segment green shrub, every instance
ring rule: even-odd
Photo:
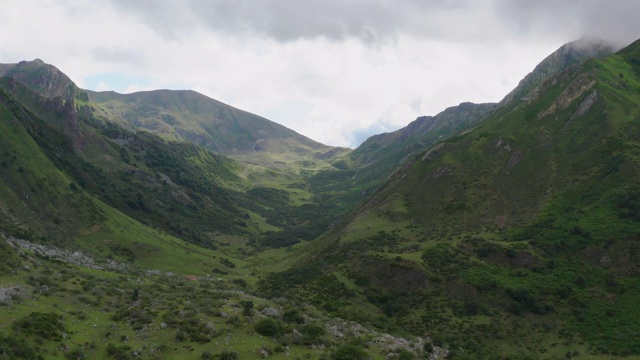
[[[369,357],[365,350],[359,346],[353,345],[340,345],[331,355],[331,360],[364,360],[369,358]]]
[[[290,323],[304,324],[305,321],[303,316],[302,316],[298,310],[294,309],[293,310],[289,310],[284,312],[283,316],[283,320]]]
[[[272,318],[266,318],[261,320],[253,326],[255,330],[258,334],[265,336],[270,336],[268,337],[276,336],[282,333],[282,327],[280,323],[276,320]]]
[[[71,351],[70,351],[65,354],[65,358],[71,360],[81,360],[86,358],[86,356],[82,350],[80,349],[75,349]]]
[[[400,352],[397,359],[400,360],[415,360],[415,355],[412,353],[404,349],[400,351]]]
[[[25,340],[16,338],[11,336],[5,337],[0,334],[0,358],[15,359],[43,359],[43,357],[34,350],[32,345],[28,344]]]
[[[106,350],[109,357],[118,360],[127,360],[132,359],[132,355],[130,352],[130,347],[126,345],[116,346],[110,343],[109,345],[108,343]]]
[[[14,331],[28,336],[33,335],[38,336],[47,340],[51,340],[58,341],[62,340],[62,332],[66,332],[63,325],[60,321],[58,315],[51,313],[32,312],[31,314],[21,319],[14,321],[12,327]]]
[[[238,356],[237,352],[226,350],[225,350],[220,353],[219,358],[221,360],[238,360],[239,357]]]
[[[309,324],[302,326],[301,331],[303,335],[303,339],[306,344],[310,344],[316,341],[326,333],[325,328],[320,325],[316,324]]]
[[[243,309],[243,315],[247,316],[251,316],[253,312],[254,304],[252,301],[244,300],[239,302],[242,305]]]

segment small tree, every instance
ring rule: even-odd
[[[247,316],[251,316],[253,311],[254,305],[252,301],[245,300],[240,302],[243,308],[243,315]]]

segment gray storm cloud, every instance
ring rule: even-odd
[[[323,37],[332,40],[342,40],[349,37],[356,38],[366,43],[378,42],[394,38],[397,20],[403,7],[392,7],[382,2],[374,1],[311,1],[277,0],[251,1],[244,0],[232,1],[217,0],[207,1],[188,0],[184,1],[145,1],[113,0],[116,7],[122,10],[134,13],[155,30],[167,36],[178,36],[182,33],[198,28],[202,28],[230,34],[251,34],[269,37],[282,42]]]
[[[497,41],[522,36],[556,36],[577,38],[583,35],[592,35],[611,39],[621,43],[629,43],[640,35],[640,22],[636,19],[640,11],[640,1],[625,0],[540,0],[536,1],[504,0],[483,1],[441,0],[422,1],[416,0],[235,0],[185,0],[181,1],[163,0],[159,1],[143,0],[113,0],[115,7],[139,18],[155,31],[167,37],[180,37],[192,30],[201,29],[233,35],[257,35],[284,42],[306,39],[324,38],[335,41],[353,38],[368,44],[377,44],[395,40],[400,32],[420,38],[448,41]]]

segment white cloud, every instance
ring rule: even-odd
[[[94,90],[97,91],[107,91],[112,90],[112,88],[109,84],[104,81],[100,81],[96,86]]]
[[[97,2],[56,0],[28,1],[4,0],[0,20],[4,31],[0,32],[0,62],[5,63],[39,58],[60,68],[81,87],[93,84],[95,90],[137,91],[156,88],[193,89],[211,97],[278,122],[316,140],[332,145],[355,146],[367,132],[396,130],[421,115],[434,115],[445,108],[466,101],[478,102],[499,101],[543,58],[562,44],[594,30],[598,35],[628,42],[640,34],[640,24],[635,18],[637,5],[622,1],[548,1],[530,2],[502,0],[488,1],[386,1],[345,0],[313,1],[290,0],[134,1]],[[95,79],[113,73],[113,78]]]

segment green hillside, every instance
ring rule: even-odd
[[[640,354],[636,339],[639,334],[637,304],[639,297],[636,255],[640,224],[636,219],[639,170],[637,136],[640,124],[639,54],[636,43],[614,55],[600,60],[591,59],[543,82],[534,97],[523,103],[518,100],[502,105],[474,128],[426,149],[401,168],[341,225],[310,247],[297,266],[267,278],[261,287],[267,294],[284,293],[316,303],[329,311],[392,331],[433,334],[435,343],[455,350],[455,358],[477,358],[485,356],[546,357],[584,355],[603,356]]]
[[[546,58],[499,104],[483,104],[463,103],[446,109],[437,115],[419,117],[408,125],[396,131],[372,136],[352,152],[335,158],[331,162],[333,166],[309,175],[305,180],[310,191],[314,193],[319,202],[335,204],[334,213],[344,216],[369,197],[396,170],[408,162],[419,152],[433,144],[472,128],[483,120],[497,108],[512,100],[519,102],[524,101],[538,90],[544,80],[582,62],[590,57],[603,57],[613,53],[613,47],[609,42],[595,39],[582,39],[564,45]],[[329,218],[325,222],[335,223],[338,217],[334,216]]]
[[[17,83],[3,82],[7,89],[20,96],[26,104],[39,113],[46,112],[48,120],[44,120],[15,102],[13,112],[23,129],[43,154],[56,166],[55,171],[65,173],[68,179],[65,187],[72,192],[81,189],[142,222],[161,228],[206,246],[212,245],[212,241],[206,232],[243,233],[246,226],[239,223],[243,213],[230,202],[231,193],[223,188],[222,183],[238,179],[234,172],[236,165],[226,158],[212,154],[193,145],[167,142],[146,133],[133,133],[110,123],[101,123],[92,116],[76,112],[72,106],[73,98],[56,110],[45,110],[51,108],[48,99],[27,97],[28,92]],[[36,165],[24,164],[24,169],[40,168]],[[49,204],[50,198],[32,197]],[[62,124],[60,132],[51,125]],[[40,177],[49,177],[47,170]],[[33,151],[28,147],[25,152]]]

